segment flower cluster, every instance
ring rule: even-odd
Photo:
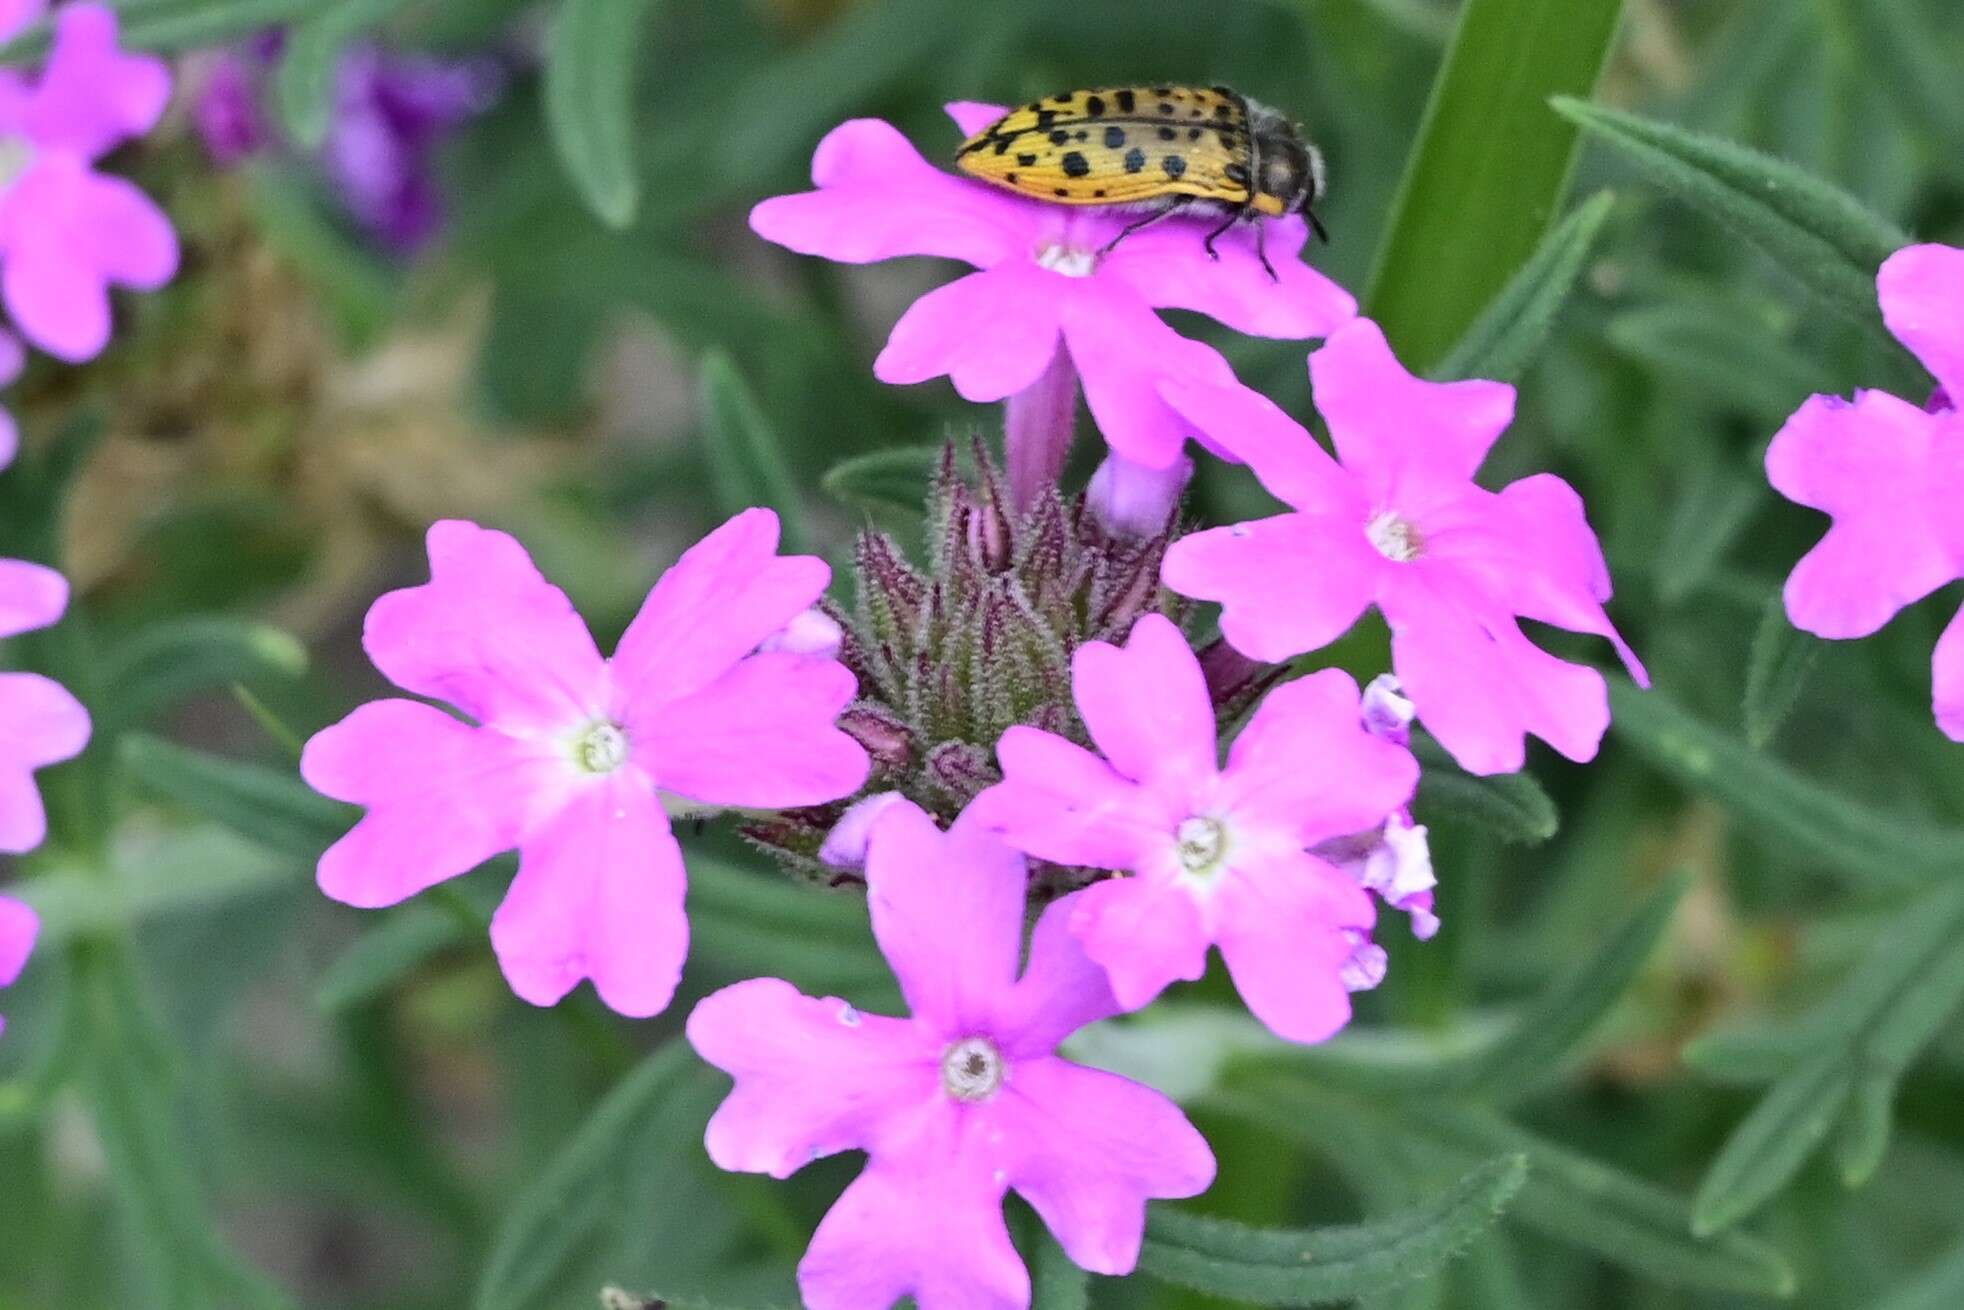
[[[1823,540],[1798,563],[1784,587],[1787,612],[1795,626],[1821,637],[1846,640],[1873,634],[1904,608],[1964,574],[1964,418],[1956,399],[1964,396],[1964,250],[1936,244],[1900,250],[1883,265],[1878,280],[1879,298],[1887,326],[1935,377],[1938,387],[1924,406],[1878,391],[1861,391],[1852,399],[1815,395],[1781,428],[1768,449],[1765,462],[1772,485],[1789,499],[1832,516],[1833,524]],[[1934,712],[1939,727],[1953,740],[1964,741],[1964,612],[1959,612],[1937,642],[1933,660]]]

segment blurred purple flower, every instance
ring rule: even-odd
[[[23,853],[37,847],[46,837],[46,815],[33,774],[38,769],[76,756],[88,742],[91,721],[85,708],[63,686],[37,673],[0,672],[0,852]],[[67,607],[69,588],[61,573],[40,564],[0,558],[0,639],[43,628],[57,622]]]
[[[10,986],[19,976],[25,967],[39,933],[39,918],[32,909],[19,901],[0,895],[0,987]],[[0,1031],[4,1031],[5,1019],[0,1015]]]

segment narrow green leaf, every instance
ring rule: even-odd
[[[281,629],[227,616],[190,616],[149,623],[105,653],[100,680],[103,692],[95,708],[98,735],[107,738],[198,693],[265,679],[292,680],[306,671],[307,655],[303,644]]]
[[[1885,1155],[1893,1123],[1894,1101],[1898,1088],[1898,1077],[1885,1072],[1871,1070],[1857,1079],[1834,1141],[1834,1157],[1844,1185],[1853,1189],[1866,1184],[1878,1170]]]
[[[325,1013],[335,1013],[362,1004],[381,995],[436,954],[466,940],[465,930],[456,917],[435,906],[417,903],[396,909],[380,924],[365,931],[319,976],[314,993],[315,1006]]]
[[[1803,1023],[1787,1025],[1763,1025],[1704,1034],[1686,1044],[1680,1055],[1686,1066],[1717,1082],[1748,1085],[1774,1082],[1788,1074],[1821,1043],[1818,1024]]]
[[[1838,1051],[1817,1057],[1776,1084],[1728,1140],[1703,1179],[1693,1202],[1693,1231],[1702,1237],[1721,1231],[1753,1213],[1784,1186],[1833,1129],[1854,1089],[1854,1073]]]
[[[1577,131],[1548,111],[1549,97],[1590,94],[1606,62],[1621,18],[1622,0],[1467,0],[1429,102],[1365,300],[1409,369],[1429,374],[1531,256],[1557,215],[1576,151]]]
[[[1488,1229],[1521,1187],[1527,1173],[1526,1159],[1512,1154],[1479,1165],[1439,1198],[1406,1214],[1356,1226],[1295,1232],[1262,1231],[1221,1220],[1157,1209],[1149,1216],[1147,1241],[1139,1260],[1140,1271],[1195,1290],[1254,1304],[1296,1306],[1348,1301],[1417,1280],[1443,1265]]]
[[[1964,1302],[1964,1243],[1933,1262],[1906,1283],[1892,1289],[1871,1306],[1871,1310],[1953,1310]]]
[[[1604,331],[1608,342],[1628,357],[1651,366],[1656,372],[1728,410],[1749,416],[1770,429],[1779,425],[1813,393],[1823,389],[1819,367],[1767,330],[1742,315],[1715,313],[1712,303],[1656,304],[1623,312],[1611,320]]]
[[[1747,668],[1743,714],[1749,745],[1762,750],[1770,743],[1797,702],[1825,643],[1795,628],[1787,619],[1783,597],[1777,594],[1769,600],[1753,638]]]
[[[1034,1262],[1032,1310],[1089,1310],[1089,1274],[1072,1260],[1047,1228],[1040,1238],[1040,1245]]]
[[[317,147],[326,136],[333,107],[337,73],[345,46],[363,32],[388,20],[410,0],[342,0],[289,27],[275,76],[276,100],[286,129],[297,143],[309,149]]]
[[[550,135],[567,174],[591,210],[608,226],[625,229],[633,220],[639,203],[639,181],[633,147],[633,85],[652,0],[562,0],[554,19],[544,73],[545,114]]]
[[[1581,205],[1541,242],[1535,253],[1485,309],[1434,373],[1438,378],[1448,380],[1477,378],[1516,381],[1538,356],[1581,275],[1616,201],[1613,194],[1604,190]]]
[[[1716,798],[1738,816],[1794,843],[1820,864],[1858,885],[1889,886],[1922,881],[1964,868],[1964,833],[1874,811],[1800,775],[1700,722],[1657,690],[1641,691],[1620,675],[1611,677],[1612,731],[1656,767],[1688,788]]]
[[[1894,105],[1903,124],[1912,131],[1932,137],[1940,147],[1953,153],[1964,152],[1964,82],[1957,76],[1951,32],[1933,27],[1920,0],[1866,0],[1857,6],[1852,0],[1834,0],[1837,6],[1848,11],[1842,25],[1853,36],[1870,65],[1875,86]]]
[[[829,469],[821,479],[821,486],[828,495],[848,505],[873,511],[896,510],[918,517],[944,450],[939,444],[895,447],[848,458]]]
[[[701,366],[700,391],[706,456],[723,513],[733,514],[758,505],[776,510],[783,527],[783,547],[788,550],[802,549],[808,541],[801,495],[796,481],[785,460],[781,439],[726,352],[715,350],[705,356]]]
[[[359,813],[353,808],[314,793],[296,775],[187,748],[145,734],[131,734],[122,741],[118,757],[125,770],[146,791],[227,828],[271,850],[311,860],[346,832]]]
[[[1421,818],[1448,817],[1471,822],[1509,843],[1537,845],[1554,836],[1560,827],[1559,813],[1545,791],[1527,772],[1483,777],[1468,774],[1427,735],[1414,737],[1414,750],[1423,769],[1414,809]]]
[[[1658,598],[1671,606],[1679,605],[1698,591],[1770,496],[1763,477],[1755,479],[1722,467],[1701,478],[1681,497],[1666,528],[1663,548],[1659,551],[1655,567]]]
[[[298,22],[338,4],[344,0],[150,0],[146,3],[122,5],[121,44],[128,49],[167,53],[224,44],[257,33],[269,27]],[[46,55],[51,42],[53,23],[43,20],[0,48],[0,64],[17,65],[39,61]]]
[[[186,916],[203,915],[299,882],[293,863],[220,827],[200,825],[176,828],[128,847],[112,846],[109,870],[57,862],[10,888],[10,892],[35,908],[41,919],[40,949],[53,949],[69,942]]]
[[[1613,145],[1665,192],[1701,209],[1756,246],[1840,312],[1863,325],[1880,324],[1874,281],[1880,263],[1910,240],[1897,226],[1874,214],[1848,194],[1789,163],[1726,140],[1652,121],[1629,113],[1564,97],[1554,101],[1556,111]]]

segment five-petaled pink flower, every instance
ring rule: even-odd
[[[0,894],[0,987],[10,986],[18,978],[25,967],[39,933],[39,920],[31,907]],[[4,1031],[5,1019],[0,1015],[0,1031]]]
[[[47,835],[47,818],[33,772],[79,754],[89,740],[91,726],[88,712],[73,695],[55,681],[33,672],[0,672],[0,852],[23,853],[39,845]],[[0,639],[55,624],[66,610],[70,587],[60,573],[45,566],[20,560],[0,560]]]
[[[1356,682],[1338,669],[1316,673],[1271,691],[1220,765],[1214,713],[1199,662],[1172,621],[1153,613],[1137,621],[1124,647],[1088,642],[1073,658],[1073,693],[1081,716],[1102,758],[1057,735],[1021,725],[1008,730],[997,745],[1004,781],[981,794],[971,807],[976,819],[1020,851],[1060,863],[1130,872],[1096,884],[1076,895],[1069,928],[1108,975],[1116,998],[1129,1010],[1145,1006],[1173,981],[1202,976],[1210,944],[1218,944],[1240,994],[1255,1016],[1280,1036],[1303,1043],[1325,1040],[1348,1022],[1355,973],[1346,972],[1374,924],[1375,906],[1359,881],[1307,849],[1319,842],[1380,827],[1413,794],[1419,771],[1411,753],[1365,729]]]
[[[72,363],[99,354],[111,334],[110,285],[153,291],[174,275],[179,257],[175,233],[163,212],[130,181],[94,171],[94,163],[122,143],[151,131],[169,100],[171,76],[162,60],[120,51],[115,11],[100,3],[71,4],[59,10],[50,54],[37,79],[0,73],[0,295],[20,332],[39,348]]]
[[[1517,618],[1608,637],[1639,684],[1648,678],[1602,609],[1611,592],[1608,570],[1578,494],[1563,479],[1545,474],[1524,478],[1494,494],[1476,485],[1473,475],[1514,415],[1515,390],[1498,382],[1432,383],[1413,377],[1397,362],[1376,324],[1360,319],[1334,335],[1309,359],[1316,404],[1333,433],[1338,460],[1269,400],[1245,389],[1169,382],[1161,390],[1174,406],[1249,464],[1268,490],[1292,507],[1286,514],[1185,536],[1167,554],[1162,578],[1175,592],[1223,603],[1222,632],[1235,647],[1256,660],[1282,661],[1337,640],[1375,602],[1391,628],[1394,671],[1428,729],[1465,768],[1482,775],[1519,769],[1530,732],[1579,762],[1593,757],[1610,720],[1606,684],[1597,670],[1557,659],[1528,640]]]
[[[1147,1199],[1193,1196],[1211,1184],[1215,1163],[1206,1143],[1171,1101],[1146,1086],[1062,1060],[1054,1048],[1074,1031],[1119,1009],[1100,970],[1084,957],[1066,928],[1078,898],[1065,898],[1043,912],[1019,979],[1027,875],[1025,861],[964,816],[944,835],[918,807],[903,802],[887,810],[873,827],[867,861],[870,912],[877,941],[901,984],[912,1018],[862,1014],[838,998],[808,998],[782,979],[758,978],[730,986],[700,1002],[687,1023],[688,1038],[706,1061],[734,1075],[737,1086],[708,1124],[707,1150],[721,1168],[786,1177],[821,1156],[863,1149],[869,1163],[823,1219],[798,1270],[804,1304],[812,1310],[883,1310],[910,1293],[923,1310],[1019,1310],[1030,1302],[1030,1282],[1004,1224],[1002,1201],[1012,1187],[1033,1206],[1074,1261],[1095,1273],[1127,1274],[1137,1261]]]
[[[816,557],[777,557],[778,520],[761,508],[739,514],[684,554],[658,581],[610,660],[603,658],[567,597],[542,577],[516,539],[466,522],[440,521],[427,534],[432,581],[380,597],[367,616],[363,645],[379,671],[404,690],[458,707],[473,723],[417,700],[385,699],[362,706],[309,741],[300,767],[308,783],[329,796],[367,806],[368,814],[319,861],[319,883],[328,896],[362,907],[389,906],[516,846],[519,872],[490,926],[493,945],[514,992],[537,1005],[554,1004],[587,977],[607,1004],[625,1015],[649,1016],[668,1005],[687,951],[683,860],[663,805],[667,796],[701,807],[781,808],[822,803],[856,791],[870,768],[864,750],[833,721],[855,692],[854,676],[832,657],[758,648],[811,607],[829,582],[829,567]]]
[[[1877,283],[1887,326],[1938,380],[1939,393],[1926,408],[1878,391],[1860,391],[1852,401],[1818,394],[1793,415],[1770,445],[1765,462],[1772,485],[1788,499],[1830,514],[1834,523],[1821,542],[1799,562],[1785,585],[1786,612],[1797,627],[1825,638],[1843,639],[1870,636],[1904,608],[1964,574],[1964,415],[1955,406],[1964,393],[1964,250],[1936,244],[1902,249],[1883,264]],[[1964,742],[1964,611],[1943,631],[1934,653],[1934,709],[1938,724],[1949,737]]]
[[[1166,406],[1154,386],[1162,378],[1188,376],[1233,385],[1233,374],[1217,351],[1173,332],[1153,311],[1167,307],[1202,312],[1245,334],[1294,339],[1321,337],[1356,315],[1352,296],[1297,258],[1308,231],[1299,215],[1268,221],[1266,245],[1280,282],[1272,281],[1257,257],[1253,232],[1242,226],[1220,239],[1218,262],[1202,249],[1203,228],[1190,222],[1168,221],[1107,246],[1138,215],[1044,203],[939,169],[884,120],[847,121],[821,141],[813,160],[814,191],[766,199],[750,215],[756,233],[799,252],[854,264],[922,254],[964,261],[978,269],[921,297],[899,320],[874,367],[881,381],[907,385],[947,374],[964,399],[992,403],[1037,385],[1061,350],[1081,378],[1088,406],[1114,452],[1146,468],[1165,471],[1178,463],[1192,426]],[[996,106],[957,102],[947,109],[964,134],[979,131],[1004,113]]]

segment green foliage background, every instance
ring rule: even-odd
[[[1617,681],[1613,735],[1589,767],[1537,753],[1525,778],[1475,783],[1434,758],[1418,816],[1433,826],[1446,932],[1424,949],[1394,940],[1391,976],[1346,1036],[1316,1051],[1274,1050],[1209,981],[1098,1039],[1094,1053],[1180,1094],[1218,1149],[1222,1180],[1197,1204],[1156,1210],[1141,1277],[1089,1286],[1024,1222],[1043,1307],[1360,1301],[1401,1310],[1793,1305],[1928,1310],[1964,1304],[1964,752],[1930,723],[1929,654],[1956,587],[1865,642],[1824,647],[1786,628],[1777,589],[1822,522],[1772,496],[1758,464],[1768,437],[1809,392],[1931,385],[1879,328],[1872,272],[1907,237],[1964,244],[1964,29],[1943,0],[1117,0],[754,0],[123,0],[131,40],[181,52],[296,23],[276,101],[296,140],[319,139],[337,53],[358,34],[414,49],[472,49],[517,21],[543,33],[544,64],[444,156],[455,227],[434,256],[405,270],[364,248],[301,165],[268,161],[226,178],[168,136],[128,159],[182,226],[192,255],[176,287],[137,305],[103,363],[31,375],[20,394],[30,451],[0,482],[0,547],[69,565],[102,555],[68,622],[7,651],[76,687],[99,724],[87,756],[46,776],[56,837],[15,871],[47,926],[0,1043],[0,1307],[300,1307],[512,1310],[589,1305],[606,1282],[742,1310],[794,1304],[789,1270],[853,1163],[827,1160],[787,1184],[717,1173],[698,1140],[723,1085],[676,1037],[694,995],[763,972],[876,1007],[894,999],[856,903],[788,886],[714,830],[691,840],[693,955],[681,999],[658,1021],[620,1022],[584,996],[542,1013],[506,994],[482,937],[508,863],[379,914],[326,903],[310,871],[349,816],[294,779],[296,741],[382,688],[352,644],[367,597],[416,576],[423,522],[452,511],[513,527],[608,636],[682,544],[739,505],[768,501],[833,559],[865,520],[904,530],[925,473],[918,447],[998,423],[940,386],[881,388],[869,363],[899,306],[945,270],[838,268],[764,246],[741,222],[756,198],[801,187],[816,139],[845,116],[887,116],[935,155],[953,143],[942,100],[1018,100],[1074,84],[1220,80],[1298,115],[1332,158],[1326,270],[1360,292],[1411,362],[1441,375],[1519,378],[1522,415],[1490,474],[1557,470],[1583,490],[1620,587],[1613,612],[1657,676],[1650,694]],[[265,337],[356,372],[412,339],[445,343],[404,363],[414,403],[362,429],[329,390],[256,387],[193,366]],[[1295,414],[1309,413],[1301,344],[1244,341],[1183,318]],[[1197,516],[1248,517],[1266,503],[1246,476],[1209,467],[1195,489]],[[173,459],[189,473],[120,509],[101,484]],[[1362,629],[1331,656],[1366,676],[1384,667],[1383,632]],[[669,408],[620,405],[639,386]]]

